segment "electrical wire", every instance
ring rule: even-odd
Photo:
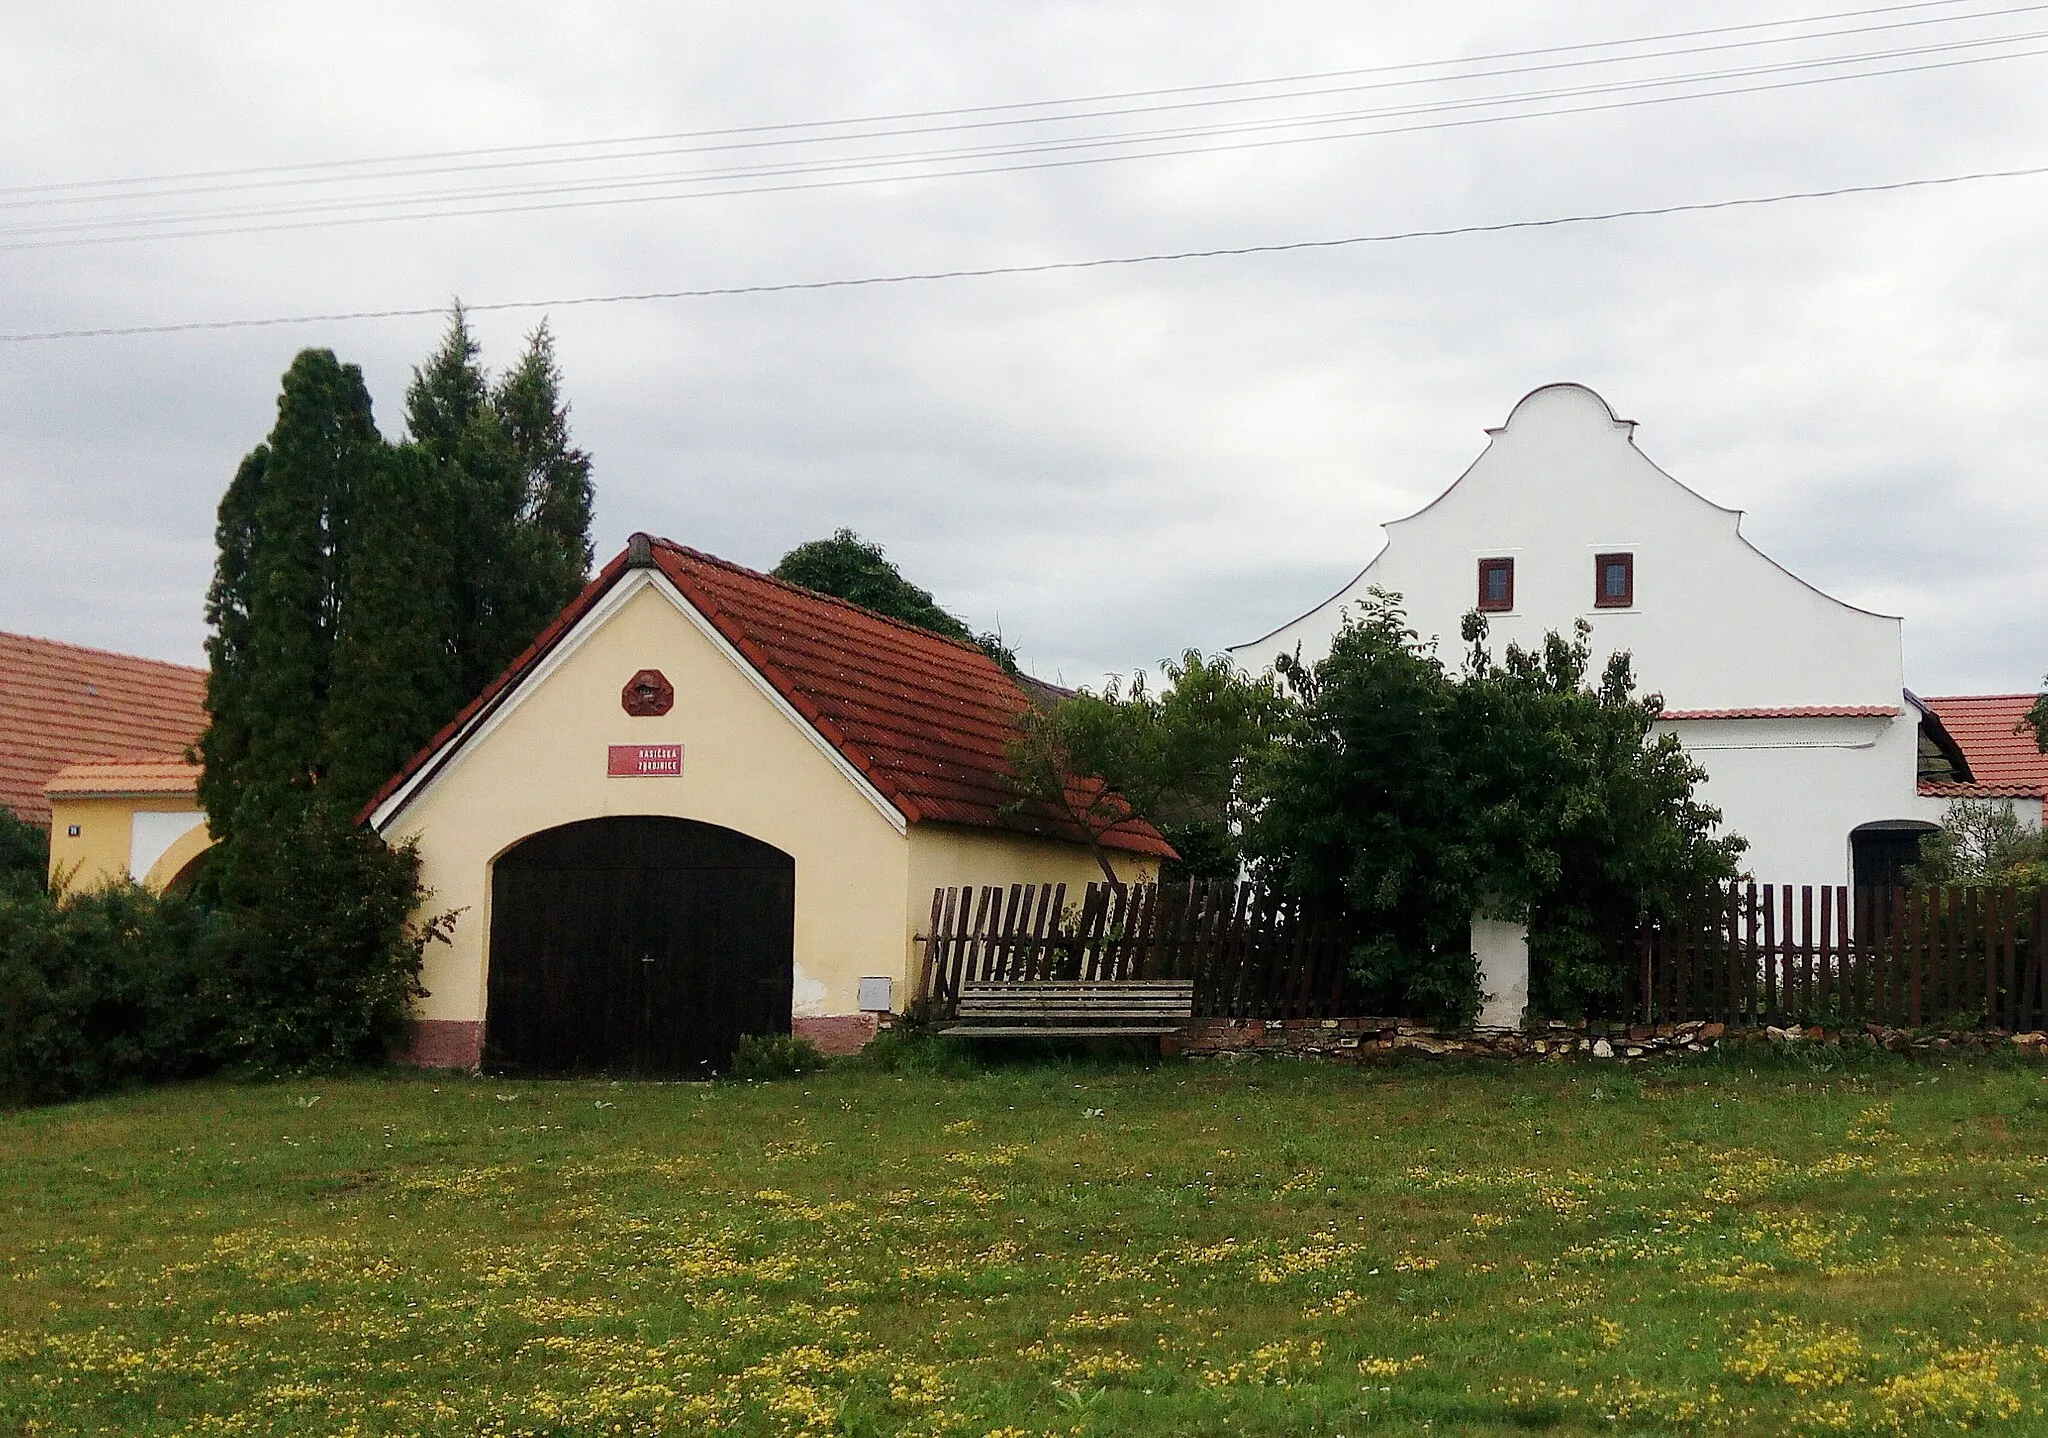
[[[225,211],[193,216],[127,217],[0,229],[0,250],[44,249],[136,239],[196,238],[423,219],[474,217],[841,187],[907,179],[932,179],[1055,168],[1471,126],[1515,119],[1556,117],[1933,71],[2048,54],[2046,48],[1831,75],[1814,76],[1501,115],[1486,115],[1327,133],[1156,148],[1182,134],[1241,134],[1348,121],[1348,116],[1257,122],[1251,125],[1162,133],[1151,149],[1125,154],[1101,154],[944,170],[918,175],[863,176],[671,193],[599,196],[525,204],[477,205],[370,215],[337,213],[351,208],[458,204],[462,199],[491,198],[488,192],[328,201],[310,205],[270,207],[246,214],[317,217],[260,224],[230,225],[215,222],[243,218],[245,212]],[[746,178],[748,171],[711,174],[579,182],[570,186],[531,188],[529,194],[574,193],[580,189],[646,188],[651,185],[703,184],[709,179]],[[766,169],[759,174],[806,176],[913,163],[906,158],[872,157],[862,160]],[[1003,158],[1131,144],[1129,136],[1049,142],[1002,151]],[[1670,78],[1579,88],[1572,93],[1605,93],[1678,82]],[[111,228],[179,224],[210,227],[128,234],[103,232]],[[1838,57],[1827,61],[1787,62],[1783,66],[1753,67],[1743,74],[1850,61]],[[1419,113],[1487,103],[1482,101],[1439,101]],[[1955,42],[1901,54],[1995,42]],[[1562,92],[1537,92],[1536,99],[1561,98]],[[2041,39],[2047,32],[2034,32],[2022,38]]]
[[[1274,254],[1543,229],[1765,206],[1791,202],[1908,191],[1994,180],[2048,175],[2048,164],[1812,190],[1518,220],[1241,246],[1035,263],[828,279],[463,304],[466,312],[479,313],[808,292],[1023,275]],[[437,305],[205,321],[0,333],[1,344],[281,327],[441,315],[448,307]]]
[[[181,172],[128,178],[52,182],[0,188],[0,196],[357,167],[625,145],[899,122],[1204,93],[1269,85],[1290,84],[1582,52],[1914,12],[1947,9],[1971,0],[1919,0],[1909,3],[1699,29],[1452,58],[1254,79],[1007,103],[904,112],[826,120],[693,130],[605,139],[433,151],[375,157]],[[2020,12],[2000,10],[1934,17],[1922,23],[1950,23]],[[1790,43],[1818,36],[1790,36],[1757,43]]]
[[[2046,2],[1969,13],[1928,17],[1789,36],[1773,36],[1714,44],[1443,75],[1413,77],[1310,89],[1172,101],[1168,103],[890,129],[828,135],[785,135],[592,155],[544,155],[407,169],[239,180],[223,184],[132,190],[123,194],[47,193],[121,183],[144,186],[160,181],[81,182],[71,185],[0,188],[0,211],[113,203],[296,187],[321,186],[553,166],[603,164],[687,155],[890,139],[1121,118],[1194,109],[1252,105],[1587,68],[1668,59],[2038,13],[2048,9]],[[2025,33],[1981,37],[1926,46],[1784,62],[1754,70],[1835,64],[2013,42],[2039,36]],[[812,123],[567,144],[621,146],[818,127]],[[1626,83],[1637,85],[1677,84],[1695,76],[1652,76]],[[1280,84],[1288,80],[1225,82],[1234,87]],[[1474,98],[1467,103],[1504,103],[1510,96]],[[331,165],[352,166],[375,162],[331,161]],[[1717,77],[1751,71],[1722,71],[1705,73]],[[1461,62],[1416,62],[1426,67]],[[1409,65],[1356,73],[1415,68]],[[1600,42],[1607,46],[1650,42]],[[1029,102],[1047,106],[1076,102]]]

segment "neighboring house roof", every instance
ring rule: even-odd
[[[2048,800],[2048,781],[1986,781],[1964,782],[1923,780],[1918,783],[1918,791],[1922,796],[1948,798],[2032,798]]]
[[[908,823],[937,822],[1007,830],[1075,841],[1084,837],[1072,823],[1047,814],[1007,812],[1016,799],[1005,751],[1028,700],[1017,684],[981,650],[665,540],[639,534],[519,658],[386,785],[362,812],[386,824],[398,812],[378,813],[415,775],[445,760],[608,591],[634,568],[652,568],[668,581],[766,683]],[[1104,848],[1168,858],[1174,851],[1150,825],[1132,820],[1101,837]]]
[[[195,796],[201,771],[198,765],[185,763],[182,758],[156,761],[97,761],[68,765],[51,778],[43,792],[52,798],[126,797],[148,795]]]
[[[2010,783],[2048,785],[2048,755],[2039,751],[2033,730],[2023,722],[2039,695],[2016,694],[1927,697],[1921,701],[1932,710],[1966,758],[1971,777],[1980,784]]]
[[[169,760],[195,741],[206,726],[205,670],[38,638],[0,633],[0,802],[31,823],[46,825],[50,820],[44,787],[65,765],[88,759]]]

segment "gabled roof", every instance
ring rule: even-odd
[[[1971,778],[1981,785],[2019,784],[2048,790],[2048,755],[2039,751],[2033,730],[2023,722],[2039,695],[2017,694],[1929,697],[1920,701],[1935,714],[1966,759]]]
[[[154,761],[94,761],[69,765],[58,771],[44,787],[47,796],[71,798],[156,795],[189,797],[196,795],[201,768],[180,758]]]
[[[206,727],[205,670],[38,638],[0,632],[0,802],[29,822],[46,826],[50,815],[44,787],[65,765],[88,759],[176,760]]]
[[[1004,812],[1016,800],[1004,751],[1028,702],[1018,685],[982,651],[669,541],[638,535],[512,665],[377,793],[362,813],[387,824],[399,809],[380,812],[411,780],[444,763],[595,606],[635,569],[654,569],[820,738],[908,823],[935,822],[999,829],[1073,841],[1084,837],[1071,823],[1046,814]],[[1167,858],[1174,852],[1150,825],[1132,820],[1102,837],[1104,848]]]

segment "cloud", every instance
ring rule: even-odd
[[[1745,508],[1751,540],[1831,593],[1907,616],[1909,682],[1928,692],[2029,687],[2048,660],[2048,581],[2029,548],[2048,516],[2034,430],[2048,367],[2038,216],[2046,179],[1544,231],[1040,276],[552,311],[579,440],[597,457],[599,549],[647,527],[753,565],[844,524],[878,540],[939,598],[1069,682],[1259,635],[1336,590],[1378,549],[1379,529],[1451,483],[1523,392],[1558,378],[1589,382],[1637,422],[1644,452],[1712,500]],[[9,329],[602,293],[1012,263],[1455,225],[2041,162],[2017,138],[2041,131],[2042,59],[1923,75],[1377,139],[799,193],[9,253],[0,276]],[[13,17],[0,71],[0,161],[18,184],[661,132],[1150,88],[1562,44],[1658,28],[1621,4],[1479,7],[1141,5],[990,8],[885,3],[739,10],[348,4],[313,14],[235,6],[63,8]],[[0,626],[198,662],[214,503],[239,457],[267,430],[278,377],[299,345],[325,344],[365,367],[386,429],[440,325],[432,319],[0,347]],[[480,315],[487,360],[507,361],[537,313]],[[1742,5],[1715,23],[1780,16]]]

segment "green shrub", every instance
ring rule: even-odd
[[[728,1076],[735,1079],[763,1081],[787,1077],[822,1068],[825,1062],[824,1056],[810,1040],[785,1034],[741,1036]]]
[[[332,1068],[382,1060],[406,1031],[426,944],[444,936],[454,915],[412,920],[422,899],[417,856],[409,847],[393,848],[339,819],[313,814],[297,825],[266,832],[262,848],[244,850],[243,887],[224,896],[217,875],[206,875],[192,893],[158,896],[130,883],[79,893],[55,893],[21,882],[0,886],[0,1102],[53,1102],[136,1083],[194,1076],[229,1066],[263,1072]]]
[[[44,887],[49,863],[49,834],[47,829],[27,823],[5,807],[0,805],[0,891],[24,885],[33,888]]]
[[[444,938],[455,916],[447,913],[416,924],[411,917],[428,896],[419,881],[419,858],[410,844],[395,848],[316,805],[305,812],[235,838],[232,873],[201,881],[200,892],[217,899],[225,994],[232,1022],[223,1029],[223,1060],[263,1072],[290,1071],[380,1061],[405,1037],[414,999],[425,994],[419,980],[426,944]]]
[[[158,898],[129,883],[83,893],[57,895],[23,886],[0,890],[0,1099],[17,1102],[56,1102],[137,1082],[190,1076],[218,1066],[224,1010],[218,937],[206,909],[186,897]]]

